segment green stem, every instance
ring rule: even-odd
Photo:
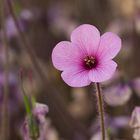
[[[32,112],[34,105],[35,99],[32,98],[34,97],[28,97],[24,88],[23,83],[23,78],[22,80],[23,75],[21,74],[19,79],[21,88],[22,90],[24,102],[25,108],[28,118],[28,122],[29,128],[30,138],[33,140],[37,140],[38,136],[39,138],[39,134],[38,131],[39,133],[38,127],[36,123],[35,119],[32,113]],[[30,100],[31,98],[31,102],[30,104]]]
[[[95,83],[96,89],[96,93],[98,106],[98,110],[100,119],[100,126],[102,133],[102,140],[105,140],[105,129],[104,116],[104,105],[101,93],[101,88],[99,83]]]

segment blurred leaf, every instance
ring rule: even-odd
[[[32,97],[31,100],[32,98],[31,104],[32,102],[32,107],[34,108],[36,101],[35,97],[33,95]]]
[[[32,110],[34,107],[36,102],[35,97],[32,97],[31,100],[31,104],[29,98],[27,95],[24,95],[24,101],[25,107],[27,114],[29,122],[28,120],[28,122],[30,134],[30,137],[34,140],[36,140],[39,136],[39,130],[38,123],[37,119],[33,116],[32,111]]]
[[[24,95],[24,103],[26,111],[28,116],[32,116],[31,104],[30,103],[29,99],[27,95]]]

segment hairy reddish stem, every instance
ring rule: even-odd
[[[104,106],[103,99],[101,93],[101,88],[99,83],[97,83],[95,84],[96,88],[96,94],[98,106],[98,110],[100,119],[100,125],[102,133],[102,140],[105,140],[105,129],[104,116]]]

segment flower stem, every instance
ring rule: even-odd
[[[102,133],[102,140],[105,140],[105,129],[104,116],[104,105],[101,93],[101,88],[99,83],[95,83],[96,89],[96,93],[98,106],[98,110],[100,119],[100,126]]]

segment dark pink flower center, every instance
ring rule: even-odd
[[[91,56],[86,56],[84,59],[84,67],[89,70],[90,69],[95,68],[97,65],[97,61],[95,57]]]

